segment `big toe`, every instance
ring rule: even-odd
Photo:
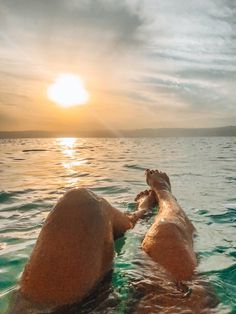
[[[150,169],[146,169],[145,173],[146,179],[147,184],[149,185],[149,179],[152,173]]]

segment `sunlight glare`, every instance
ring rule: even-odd
[[[85,104],[88,102],[89,98],[89,94],[85,87],[83,82],[81,78],[78,76],[70,73],[66,73],[58,76],[53,84],[50,85],[47,90],[47,95],[49,99],[50,100],[65,108],[67,108],[79,105]]]
[[[59,137],[58,142],[63,149],[73,149],[75,143],[77,139],[75,138],[60,138]]]

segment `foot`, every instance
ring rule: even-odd
[[[166,173],[156,170],[151,170],[147,169],[145,173],[146,175],[146,181],[149,186],[154,190],[164,190],[171,191],[171,186],[169,178]]]
[[[141,192],[136,196],[135,200],[138,205],[138,209],[145,210],[147,210],[154,207],[157,203],[155,195],[155,192],[151,190],[146,190]]]

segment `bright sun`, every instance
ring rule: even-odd
[[[89,98],[89,94],[85,87],[83,82],[81,78],[78,76],[70,73],[66,73],[58,76],[54,82],[54,83],[49,86],[47,90],[47,95],[50,100],[56,103],[61,106],[66,108],[70,107],[84,104],[88,102]]]

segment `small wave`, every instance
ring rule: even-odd
[[[24,161],[26,159],[22,158],[12,158],[13,160],[18,161]]]
[[[23,190],[7,191],[0,191],[0,202],[5,202],[14,197],[22,194],[30,193],[36,191],[33,189],[23,189]]]
[[[228,202],[234,202],[235,201],[236,203],[236,198],[234,197],[232,198],[227,199]]]
[[[89,149],[93,149],[94,147],[95,146],[83,145],[79,145],[77,146],[73,149],[78,150]]]
[[[236,181],[236,177],[229,176],[225,178],[227,179],[227,181],[231,183],[234,181]]]
[[[2,212],[5,211],[9,212],[13,211],[17,211],[22,212],[29,211],[35,209],[36,209],[43,206],[45,207],[45,204],[41,203],[37,203],[35,202],[33,203],[29,203],[25,204],[25,203],[10,205],[12,206],[6,206],[2,207],[0,211]]]
[[[22,150],[22,152],[42,152],[47,151],[49,150],[43,149],[24,149],[26,150]]]
[[[120,188],[116,186],[108,186],[110,187],[105,186],[107,187],[102,187],[90,188],[92,191],[97,192],[103,192],[103,191],[107,193],[108,194],[114,194],[112,193],[116,194],[128,192],[130,189],[128,187]]]
[[[218,223],[224,223],[231,222],[235,223],[236,221],[236,212],[235,208],[228,208],[228,209],[225,213],[213,215],[212,214],[208,217],[211,219],[215,222]]]
[[[148,168],[136,165],[131,165],[125,164],[124,167],[127,168],[137,170],[143,170],[143,171],[147,169]]]
[[[207,210],[203,209],[199,209],[197,212],[197,214],[205,216],[204,215],[210,214],[209,213]]]
[[[230,144],[222,147],[223,149],[227,149],[232,148],[232,144],[231,146]]]
[[[227,209],[234,210],[236,210],[236,203],[228,203],[224,205]]]
[[[211,252],[209,253],[212,254],[212,252],[215,253],[225,253],[228,249],[228,247],[222,246],[216,246],[214,250]]]
[[[1,192],[0,193],[0,202],[4,202],[10,200],[14,195],[14,193],[9,192],[5,192],[3,191]]]
[[[62,178],[78,178],[85,177],[89,176],[89,173],[84,172],[84,173],[75,172],[71,174],[69,174],[61,175]]]
[[[171,177],[178,177],[189,176],[193,176],[202,177],[202,174],[189,172],[187,173],[182,173],[176,174],[172,174]]]
[[[229,266],[229,267],[222,269],[221,270],[219,273],[219,277],[223,280],[233,284],[235,284],[236,280],[236,265],[234,262],[234,264]]]

